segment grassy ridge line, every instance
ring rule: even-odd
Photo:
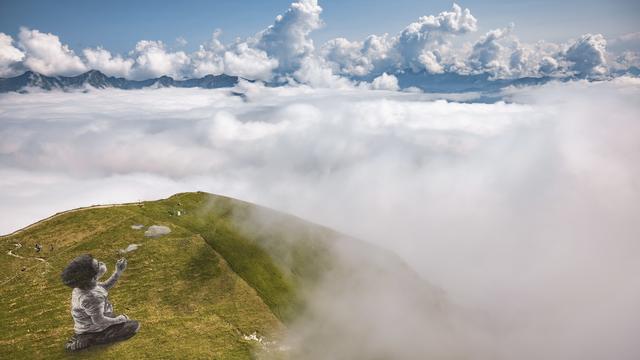
[[[36,229],[45,223],[64,215],[89,210],[120,207],[127,213],[141,215],[156,221],[170,223],[174,229],[179,228],[201,236],[209,246],[227,260],[232,270],[253,288],[279,319],[288,322],[295,318],[303,306],[300,291],[303,284],[311,285],[321,272],[328,267],[330,255],[322,238],[334,232],[327,228],[311,223],[293,215],[275,212],[268,208],[228,197],[201,192],[189,192],[176,194],[161,200],[108,205],[96,205],[74,209],[58,213],[11,234],[0,237],[3,242],[31,229]],[[279,218],[277,225],[267,228],[261,228],[258,233],[247,233],[243,227],[234,223],[232,214],[244,214],[258,208]],[[188,210],[185,215],[178,217],[172,215],[174,209],[182,208]],[[316,228],[315,237],[305,230],[310,227]],[[297,241],[285,240],[286,237],[293,237]]]
[[[70,213],[80,211],[102,208],[120,207],[137,205],[141,205],[145,202],[134,202],[130,203],[112,204],[92,205],[68,210],[56,213],[46,218],[40,220],[8,234],[0,235],[0,239],[9,237],[17,235],[21,233],[37,226],[46,222],[54,219],[59,216]]]
[[[42,219],[27,226],[5,235],[0,235],[0,241],[4,241],[22,233],[38,227],[43,224],[64,215],[82,211],[104,208],[109,208],[133,206],[138,206],[143,204],[143,202],[131,202],[133,203],[110,204],[102,204],[86,206],[68,210],[56,213],[46,218]],[[18,273],[12,277],[5,279],[0,285],[3,286],[19,276],[21,274]],[[48,259],[32,257],[22,258],[23,259],[42,259],[46,266],[50,266]],[[25,266],[25,270],[31,270],[39,264],[35,264],[30,266]],[[8,252],[7,255],[11,255]],[[58,253],[54,257],[59,255]]]

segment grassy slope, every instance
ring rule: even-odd
[[[283,334],[285,324],[296,316],[303,305],[299,295],[302,287],[312,285],[322,271],[331,265],[327,244],[337,235],[330,230],[236,200],[202,193],[185,193],[163,200],[136,205],[91,209],[66,213],[16,234],[0,238],[0,244],[4,252],[0,258],[0,358],[44,358],[89,357],[116,358],[124,354],[142,358],[251,358],[256,349],[256,342],[243,339],[243,334],[257,333],[274,340]],[[108,347],[100,347],[74,355],[65,354],[61,346],[72,333],[72,322],[69,312],[70,289],[60,284],[59,273],[73,256],[88,252],[106,262],[112,271],[119,250],[132,243],[141,244],[140,248],[128,254],[129,267],[110,295],[116,310],[142,322],[140,334],[131,340]],[[142,230],[131,230],[131,224],[166,225],[172,229],[171,234],[154,239],[144,238]],[[13,252],[26,258],[20,259],[5,254],[19,242],[23,247]],[[38,255],[33,249],[36,242],[44,246]],[[48,263],[33,260],[33,256],[42,256]],[[184,214],[176,216],[178,209]]]

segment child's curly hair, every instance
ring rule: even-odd
[[[92,255],[88,254],[84,254],[75,258],[66,266],[61,275],[62,282],[66,285],[72,288],[77,288],[86,289],[92,287],[94,278],[98,273],[98,269],[95,268]]]

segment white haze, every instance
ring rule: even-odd
[[[503,94],[509,103],[486,104],[433,101],[433,95],[356,89],[331,90],[302,87],[266,88],[246,82],[234,90],[246,96],[233,96],[228,90],[166,89],[131,91],[107,90],[72,93],[3,94],[0,98],[0,230],[5,234],[58,211],[85,205],[153,199],[179,192],[201,190],[231,196],[286,211],[395,251],[427,280],[441,287],[453,301],[485,318],[465,331],[473,340],[474,358],[535,359],[635,359],[640,355],[636,337],[640,332],[640,281],[640,240],[640,165],[640,81],[630,77],[606,82],[553,83],[536,88],[512,89]],[[421,342],[420,326],[415,329],[416,339],[397,344],[392,323],[389,334],[376,333],[376,349],[390,357],[420,357],[401,350]],[[407,305],[397,316],[407,316],[413,309]]]

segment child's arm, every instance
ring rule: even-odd
[[[91,296],[86,296],[82,302],[82,306],[86,313],[90,316],[93,323],[95,324],[109,326],[127,321],[127,317],[123,315],[120,315],[116,317],[111,317],[105,316],[104,311],[105,303],[105,299],[101,297]]]
[[[120,277],[122,273],[126,268],[127,267],[127,263],[126,259],[122,258],[117,261],[116,265],[116,269],[112,275],[104,282],[102,282],[98,284],[108,290],[114,286],[117,281]]]
[[[93,323],[97,324],[110,326],[113,325],[125,322],[127,321],[127,317],[124,315],[120,315],[116,317],[112,318],[104,315],[103,311],[99,309],[99,311],[91,315],[91,320],[92,318]]]

